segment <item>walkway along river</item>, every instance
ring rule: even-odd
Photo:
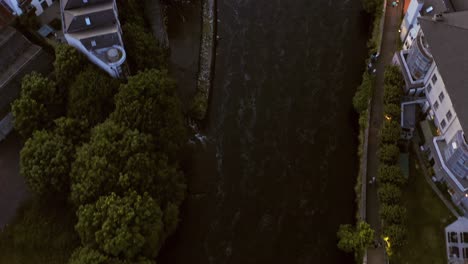
[[[341,253],[336,247],[336,232],[340,223],[352,223],[355,218],[354,186],[357,175],[357,118],[352,109],[352,97],[359,82],[365,58],[368,22],[362,13],[359,0],[296,0],[292,1],[270,0],[218,0],[218,33],[220,37],[217,50],[215,77],[205,133],[206,141],[198,146],[191,163],[188,181],[189,194],[182,213],[182,221],[178,230],[161,251],[158,263],[167,264],[198,263],[202,264],[299,263],[352,263],[352,257]]]

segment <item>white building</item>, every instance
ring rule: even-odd
[[[448,262],[450,264],[461,264],[468,263],[468,219],[464,217],[460,217],[460,218],[445,228],[446,249]]]
[[[52,4],[54,0],[0,0],[0,4],[6,6],[11,13],[18,16],[34,8],[36,16],[37,15],[38,16],[43,13],[46,8],[52,5]]]
[[[438,130],[439,135],[433,139],[432,154],[437,166],[441,168],[436,174],[438,179],[447,182],[450,192],[455,203],[464,205],[468,210],[468,148],[467,137],[463,131],[468,131],[468,38],[468,11],[441,13],[430,16],[418,16],[416,25],[411,19],[412,16],[407,13],[405,17],[413,25],[409,31],[418,28],[415,38],[409,33],[405,41],[411,40],[410,47],[395,54],[394,62],[400,65],[406,83],[405,90],[406,94],[417,98],[414,102],[419,103],[423,112],[427,114],[428,118],[433,120]],[[421,3],[417,0],[413,0],[410,5],[409,10],[413,7],[420,7]],[[402,128],[413,129],[404,126],[405,122],[402,120]]]
[[[124,77],[125,73],[124,64],[126,56],[122,39],[122,33],[119,21],[117,8],[115,0],[61,0],[62,23],[64,35],[69,45],[73,46],[79,50],[88,57],[88,59],[114,77]]]

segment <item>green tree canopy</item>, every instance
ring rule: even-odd
[[[388,238],[387,246],[387,250],[393,248],[400,248],[406,244],[406,238],[407,232],[405,228],[401,225],[393,224],[394,225],[389,225],[384,227],[383,232],[384,239]]]
[[[103,122],[114,109],[113,97],[117,93],[119,85],[119,81],[111,78],[105,73],[90,64],[89,66],[79,73],[75,80],[71,85],[69,89],[68,102],[68,116],[78,119],[84,119],[88,121],[89,126],[93,127],[99,123]]]
[[[400,152],[399,147],[394,144],[381,144],[380,149],[379,147],[378,155],[382,163],[392,165],[392,164],[396,164],[399,158]]]
[[[117,123],[132,129],[137,129],[141,132],[151,134],[157,143],[159,149],[173,158],[183,144],[187,141],[183,114],[181,108],[181,104],[175,92],[176,88],[175,82],[168,76],[166,71],[148,70],[129,78],[128,84],[122,85],[119,92],[116,96],[116,108],[110,118]]]
[[[79,207],[77,214],[78,216],[78,223],[75,227],[84,245],[89,247],[98,249],[108,255],[127,260],[133,260],[140,256],[151,258],[155,257],[161,245],[161,236],[163,228],[162,217],[162,213],[158,205],[148,194],[140,195],[133,191],[124,196],[119,196],[113,193],[107,196],[103,196],[94,204],[89,204]]]
[[[353,105],[356,111],[360,113],[366,110],[367,110],[370,97],[372,96],[372,92],[374,83],[374,78],[367,71],[363,73],[361,85],[358,87],[356,92],[353,98]]]
[[[380,185],[378,189],[378,196],[381,203],[386,204],[392,205],[397,204],[401,201],[402,193],[400,189],[397,185],[387,183],[387,184]]]
[[[379,182],[384,183],[388,183],[393,184],[398,186],[402,186],[406,183],[407,179],[406,178],[403,174],[401,169],[400,166],[396,165],[391,165],[381,164],[379,168],[378,177]]]
[[[395,104],[399,105],[401,103],[402,89],[399,87],[392,85],[385,84],[384,87],[384,104]]]
[[[391,66],[386,66],[384,74],[384,84],[392,85],[397,87],[401,89],[405,83],[400,69],[399,66],[393,65],[389,65]]]
[[[142,26],[131,22],[125,24],[122,28],[124,41],[126,45],[127,56],[129,65],[133,72],[142,71],[146,69],[158,69],[167,68],[166,59],[167,55],[166,51],[161,47],[154,36]]]
[[[399,105],[391,103],[389,104],[385,104],[384,107],[384,114],[394,120],[398,122],[400,121],[401,117],[401,109],[400,105]]]
[[[344,251],[349,253],[354,252],[356,259],[362,259],[362,255],[365,249],[369,247],[373,243],[374,239],[374,230],[370,226],[370,225],[363,221],[358,222],[356,227],[349,225],[340,225],[337,235],[339,240],[338,244],[338,248]]]
[[[380,208],[379,215],[380,213],[380,218],[384,220],[386,225],[395,224],[403,224],[406,220],[406,208],[403,207],[399,205],[394,205],[382,204]]]
[[[380,136],[381,140],[383,143],[396,144],[396,143],[400,138],[401,134],[401,130],[400,125],[398,122],[394,121],[390,121],[384,120],[383,124],[380,131]]]
[[[72,183],[72,200],[78,205],[96,201],[99,196],[107,195],[113,192],[121,195],[131,188],[141,193],[148,192],[160,202],[164,207],[169,203],[180,204],[183,199],[185,191],[185,186],[182,174],[174,166],[169,165],[167,157],[163,154],[154,152],[151,136],[142,134],[135,130],[130,130],[107,120],[93,129],[90,141],[78,149],[76,159],[73,164],[71,173]]]
[[[54,66],[56,78],[59,85],[67,85],[72,83],[78,72],[82,70],[84,64],[86,64],[86,60],[82,54],[72,46],[65,44],[61,44],[55,47],[55,57]]]
[[[57,95],[56,86],[54,82],[45,77],[40,74],[34,72],[25,76],[22,81],[20,97],[12,103],[12,113],[14,117],[14,126],[21,136],[26,139],[30,137],[34,131],[50,127],[54,118],[60,114],[59,108],[60,100]]]
[[[35,193],[39,195],[60,193],[64,194],[68,193],[69,187],[69,177],[70,167],[74,157],[74,147],[66,138],[51,132],[42,130],[35,132],[31,138],[27,140],[20,154],[20,172],[25,178],[31,190]]]
[[[150,260],[144,257],[139,257],[135,260],[132,261],[124,260],[107,255],[104,253],[86,246],[80,247],[75,250],[69,260],[68,264],[155,264],[155,261]]]
[[[54,128],[54,132],[58,135],[62,136],[72,143],[72,145],[77,146],[81,144],[89,139],[89,130],[87,121],[80,120],[67,117],[61,117],[53,121],[55,125]]]

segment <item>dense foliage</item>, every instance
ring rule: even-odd
[[[97,69],[93,66],[89,65],[83,71],[79,73],[75,80],[70,86],[68,94],[67,115],[71,117],[87,121],[90,127],[92,127],[104,121],[113,110],[114,106],[113,97],[118,92],[119,82],[116,80],[111,78],[106,74]]]
[[[354,252],[356,260],[362,259],[363,254],[365,250],[373,243],[374,239],[374,231],[369,224],[363,221],[357,223],[356,227],[349,225],[341,225],[337,233],[337,236],[339,240],[338,244],[338,248],[346,252]]]
[[[65,44],[59,44],[55,49],[55,59],[54,64],[55,76],[58,84],[62,86],[67,85],[73,82],[78,73],[81,72],[83,65],[87,63],[84,57],[81,53],[73,47]]]
[[[76,229],[81,238],[83,244],[99,250],[112,257],[117,257],[126,260],[135,260],[141,256],[152,258],[156,256],[161,243],[163,230],[162,213],[157,203],[146,193],[142,195],[138,195],[134,190],[123,196],[119,196],[113,193],[107,196],[101,196],[96,203],[80,206],[77,213],[78,217],[78,221]]]
[[[61,100],[58,94],[55,83],[40,74],[34,72],[25,76],[22,81],[20,97],[12,103],[12,113],[15,119],[14,126],[16,131],[25,139],[29,138],[32,135],[33,131],[48,128],[52,125],[53,119],[59,115]]]
[[[116,108],[110,117],[115,122],[131,129],[136,129],[143,133],[147,133],[153,136],[158,149],[163,151],[173,157],[185,142],[186,136],[183,114],[181,110],[181,104],[175,92],[175,82],[168,75],[166,71],[148,70],[131,77],[126,85],[122,85],[119,92],[116,96]]]
[[[401,169],[399,165],[387,165],[383,164],[379,166],[378,178],[379,182],[384,183],[388,183],[393,184],[398,186],[402,186],[406,183],[407,179],[406,178],[403,174]]]
[[[380,159],[381,162],[385,164],[394,164],[398,161],[400,152],[399,147],[394,144],[382,144],[379,149],[378,151],[378,155]]]
[[[30,189],[36,194],[41,195],[59,193],[67,193],[69,188],[69,174],[71,163],[74,157],[74,147],[66,138],[55,133],[42,130],[34,132],[33,137],[27,140],[24,147],[21,151],[20,160],[20,168],[21,174],[26,180]]]

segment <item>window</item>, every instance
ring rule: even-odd
[[[85,17],[85,22],[87,26],[90,26],[91,24],[90,18],[89,17]]]
[[[433,105],[434,109],[437,110],[438,110],[439,105],[438,101],[435,101]]]
[[[443,101],[445,97],[444,93],[442,91],[439,95],[439,98],[440,102],[444,102]]]
[[[452,117],[452,114],[450,110],[446,113],[446,117],[448,121],[450,121]]]
[[[464,243],[468,243],[468,232],[463,232],[462,235],[462,242]]]
[[[448,238],[448,242],[451,243],[458,243],[458,233],[456,232],[448,232],[447,234]]]
[[[96,46],[96,41],[94,40],[91,41],[91,46],[94,47]]]
[[[446,122],[444,118],[440,124],[442,129],[444,129],[446,126]]]
[[[431,84],[428,84],[426,88],[427,92],[428,95],[431,91],[432,89],[432,88]]]
[[[468,248],[463,248],[463,258],[467,259],[468,257]]]
[[[434,74],[432,77],[432,83],[435,84],[436,83],[438,79],[435,73]]]

